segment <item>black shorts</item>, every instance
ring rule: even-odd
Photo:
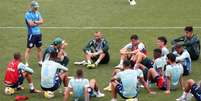
[[[35,35],[29,34],[27,38],[27,48],[33,48],[35,46],[38,48],[42,46],[42,35],[41,34],[39,35]]]
[[[194,96],[197,101],[201,101],[201,87],[199,87],[196,83],[192,85],[191,92]]]
[[[105,53],[105,57],[100,61],[100,64],[105,64],[109,63],[110,57],[109,53]],[[98,57],[99,59],[99,55],[95,56],[97,57],[92,57],[92,61],[94,62],[97,61]]]

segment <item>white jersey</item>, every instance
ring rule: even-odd
[[[191,60],[190,55],[187,50],[184,50],[182,54],[178,54],[176,51],[172,53],[176,55],[176,62],[181,62],[184,68],[190,72],[192,71],[192,64]]]
[[[45,88],[50,88],[54,86],[55,82],[55,80],[59,79],[58,76],[58,70],[60,70],[67,71],[68,69],[62,65],[58,63],[51,60],[47,60],[42,63],[41,76],[41,86]]]
[[[153,67],[158,73],[158,69],[160,69],[160,67],[163,71],[166,64],[167,64],[166,57],[164,56],[161,57],[156,59],[155,58]]]
[[[136,46],[133,46],[132,43],[130,43],[124,46],[124,49],[131,50],[131,51],[139,49],[141,52],[147,54],[146,51],[145,45],[141,42]]]
[[[163,56],[167,56],[165,55],[169,54],[169,49],[168,51],[167,47],[163,47],[162,49],[161,47],[162,55]]]

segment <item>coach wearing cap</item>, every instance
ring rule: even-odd
[[[37,49],[37,53],[38,63],[41,64],[42,54],[42,48],[41,50],[42,42],[42,36],[40,28],[40,25],[43,24],[43,17],[42,19],[41,15],[38,10],[39,9],[39,5],[38,2],[37,2],[33,0],[31,3],[30,8],[25,14],[25,20],[27,27],[28,31],[27,44],[27,48],[25,52],[25,57],[26,65],[28,65],[28,61],[30,53],[31,53],[31,50],[35,45]]]

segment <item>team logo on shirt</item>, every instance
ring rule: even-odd
[[[29,47],[33,47],[33,43],[31,43],[30,42]]]

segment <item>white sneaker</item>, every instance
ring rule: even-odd
[[[96,97],[101,98],[99,97],[104,97],[105,95],[99,91],[98,93],[97,91],[96,95],[95,93]]]
[[[111,99],[111,101],[117,101],[117,99],[113,99],[115,98]]]
[[[187,101],[185,95],[184,95],[180,96],[180,97],[175,100],[177,101]]]
[[[42,66],[42,61],[39,61],[38,64],[40,66]]]
[[[119,65],[115,66],[115,68],[123,68],[123,65],[121,64],[117,64]]]
[[[75,65],[86,65],[88,63],[84,60],[79,62],[74,62]]]

